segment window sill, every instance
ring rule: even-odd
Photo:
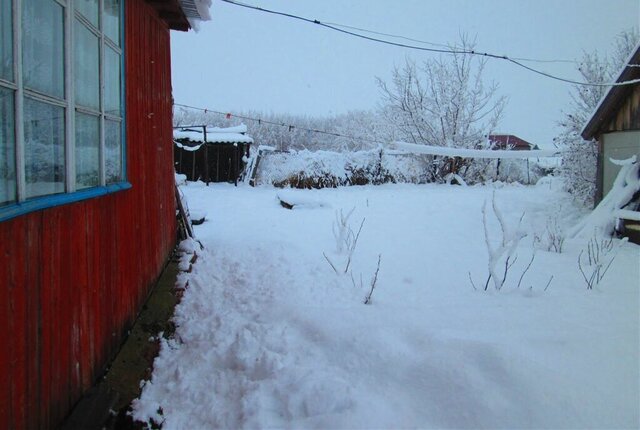
[[[44,196],[18,203],[11,204],[4,207],[0,207],[0,222],[4,221],[32,212],[49,208],[63,205],[102,196],[129,189],[133,186],[128,182],[121,182],[116,184],[112,184],[107,186],[90,188],[72,193],[66,193]]]

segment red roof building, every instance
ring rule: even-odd
[[[489,135],[488,138],[491,144],[493,144],[493,149],[506,150],[504,149],[523,150],[532,150],[539,149],[537,145],[532,144],[518,137],[513,135],[503,134],[496,134],[492,135]]]

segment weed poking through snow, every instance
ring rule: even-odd
[[[591,290],[600,283],[611,266],[619,251],[623,244],[628,241],[627,237],[623,238],[617,245],[614,245],[613,238],[599,237],[597,231],[587,244],[586,253],[584,260],[585,267],[583,267],[583,256],[585,253],[585,249],[581,250],[578,257],[578,267],[586,283],[588,290]]]
[[[338,254],[345,253],[345,260],[344,269],[340,272],[344,274],[348,273],[357,244],[366,218],[363,218],[357,231],[355,233],[350,224],[349,219],[355,210],[354,206],[345,216],[342,210],[336,211],[335,221],[334,221],[332,230],[336,243],[336,249]],[[336,274],[339,274],[338,268],[330,259],[327,255],[323,252],[325,258]]]
[[[359,284],[356,283],[352,267],[353,258],[366,218],[362,218],[357,231],[352,228],[349,219],[355,210],[355,206],[345,215],[342,209],[336,211],[335,218],[332,228],[332,232],[336,243],[336,248],[337,254],[342,256],[344,260],[342,265],[334,263],[324,251],[323,256],[336,275],[340,276],[348,274],[354,287],[358,287],[363,288],[363,284],[362,273],[360,273],[359,280]],[[377,283],[381,260],[381,253],[378,257],[377,266],[370,284],[370,289],[364,300],[364,304],[370,304],[372,301],[372,295]],[[344,270],[341,266],[344,265]]]

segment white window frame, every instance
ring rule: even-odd
[[[15,147],[16,200],[0,207],[0,222],[28,212],[71,202],[99,196],[132,187],[127,181],[125,125],[124,68],[125,61],[124,46],[124,0],[120,0],[120,40],[114,43],[106,36],[103,24],[104,4],[105,0],[99,0],[99,14],[97,27],[75,10],[74,5],[75,0],[50,0],[64,8],[63,36],[64,40],[64,101],[25,88],[23,80],[22,24],[23,2],[28,0],[12,0],[13,44],[13,63],[14,71],[13,82],[0,80],[0,88],[14,91],[14,125]],[[25,97],[37,101],[64,108],[65,116],[65,191],[61,193],[27,198],[26,193],[24,125],[24,105]],[[77,19],[99,38],[99,110],[76,105],[75,97],[74,64],[74,30]],[[77,191],[76,170],[75,120],[76,112],[87,113],[99,118],[99,185]],[[120,55],[120,116],[105,112],[105,52],[107,46]],[[106,184],[105,135],[105,119],[120,122],[121,165],[120,180],[116,183]]]

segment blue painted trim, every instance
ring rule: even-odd
[[[78,191],[73,193],[64,193],[45,196],[10,205],[5,207],[0,207],[0,222],[4,221],[32,212],[53,207],[67,204],[98,197],[132,188],[131,184],[127,182],[122,182],[102,187],[96,187]]]

